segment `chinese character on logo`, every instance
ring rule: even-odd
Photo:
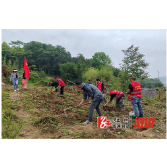
[[[122,123],[122,128],[126,128],[124,123],[123,125]]]
[[[116,128],[116,124],[114,124],[113,123],[112,128]]]
[[[106,116],[101,116],[103,117],[98,117],[98,128],[108,128],[106,127],[112,124],[109,120],[108,121]]]
[[[129,123],[130,119],[129,117],[124,117],[124,123]]]
[[[117,128],[121,128],[121,124],[117,124]]]
[[[136,117],[135,121],[134,128],[153,128],[153,123],[154,125],[155,118],[139,118],[137,119]]]
[[[131,129],[131,128],[130,124],[126,124],[126,128]]]
[[[120,119],[116,117],[113,118],[114,124],[116,122],[120,122]]]

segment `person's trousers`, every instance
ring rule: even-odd
[[[18,89],[18,79],[17,78],[13,78],[12,81],[14,89],[14,90]]]
[[[95,97],[92,101],[91,105],[89,107],[89,115],[88,119],[91,123],[93,119],[93,116],[94,110],[95,108],[99,116],[103,116],[102,115],[101,111],[99,107],[100,104],[103,100],[103,96],[101,95],[99,95]]]
[[[135,98],[131,100],[131,102],[135,115],[135,117],[139,118],[137,117],[143,117],[143,109],[141,103],[141,98]],[[139,109],[139,114],[138,112]]]
[[[27,88],[27,82],[24,87],[23,85],[23,88]],[[24,79],[22,80],[26,81],[28,80]]]
[[[116,107],[121,106],[124,110],[124,101],[123,100],[125,96],[124,93],[120,98],[116,99]]]
[[[57,87],[59,86],[55,86],[55,92],[57,92]]]
[[[105,101],[106,104],[107,102],[107,101],[103,93],[104,98],[103,96],[103,100]]]
[[[61,86],[60,91],[60,95],[63,95],[64,93],[64,86]]]
[[[107,101],[104,95],[104,91],[101,91],[101,92],[103,95],[103,102],[104,100],[106,104],[107,102]]]

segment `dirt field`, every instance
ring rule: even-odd
[[[82,97],[82,92],[74,87],[65,88],[64,96],[60,96],[59,92],[52,94],[49,91],[49,87],[33,87],[26,90],[22,88],[16,92],[13,91],[12,86],[7,86],[7,85],[2,88],[9,96],[9,100],[11,104],[11,110],[14,110],[17,118],[20,122],[22,126],[17,135],[17,138],[22,139],[40,139],[44,138],[53,139],[155,139],[162,139],[166,138],[166,103],[161,101],[157,102],[154,104],[146,102],[142,102],[144,111],[144,117],[148,117],[155,118],[154,128],[144,129],[115,129],[110,126],[106,129],[97,129],[97,114],[95,110],[93,118],[94,125],[86,125],[82,124],[88,119],[88,114],[89,104],[78,108],[73,108],[81,101]],[[100,107],[104,116],[113,123],[113,118],[118,116],[123,124],[123,118],[128,116],[129,112],[133,110],[132,109],[130,102],[125,100],[125,110],[123,110],[114,106],[115,102],[114,100],[109,106],[103,107],[104,102]],[[64,109],[69,108],[69,107],[73,107],[68,110],[64,113]],[[131,122],[133,128],[133,126],[135,121]],[[5,110],[4,106],[1,110]],[[88,104],[88,101],[84,102]],[[65,113],[67,116],[66,118]]]

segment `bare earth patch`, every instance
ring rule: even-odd
[[[82,98],[82,91],[77,90],[73,87],[65,89],[65,93],[63,97],[59,95],[59,92],[52,94],[48,91],[50,89],[45,87],[46,88],[30,88],[26,90],[22,89],[16,92],[10,92],[10,99],[11,103],[16,101],[20,104],[14,106],[16,110],[16,114],[19,119],[23,124],[23,127],[18,136],[19,139],[46,139],[44,138],[53,139],[81,139],[79,138],[87,139],[110,139],[114,138],[121,139],[126,139],[133,138],[137,139],[154,138],[165,138],[166,134],[166,117],[165,106],[161,106],[162,110],[158,110],[146,102],[142,102],[144,110],[145,117],[155,117],[156,120],[153,129],[115,129],[111,126],[106,129],[97,129],[97,114],[95,110],[93,119],[94,123],[93,125],[86,125],[82,124],[87,120],[88,116],[88,109],[89,105],[83,106],[80,108],[72,108],[66,111],[67,118],[64,113],[64,109],[74,106],[79,103]],[[130,110],[132,112],[132,107],[129,101],[125,102],[126,107],[125,110],[115,107],[114,102],[110,105],[105,107],[100,106],[103,114],[113,123],[113,118],[118,116],[121,120],[121,124],[124,117],[128,116]],[[134,126],[134,119],[133,124]]]

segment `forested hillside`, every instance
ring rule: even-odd
[[[94,53],[90,59],[85,58],[83,54],[78,53],[77,57],[72,57],[71,53],[63,47],[58,45],[54,46],[50,44],[46,44],[36,41],[32,41],[28,43],[24,43],[20,41],[13,41],[8,44],[4,42],[2,44],[2,60],[7,66],[13,68],[17,68],[22,74],[23,70],[23,61],[25,56],[28,62],[29,68],[31,73],[30,78],[33,82],[38,81],[34,78],[37,78],[37,73],[40,73],[39,78],[47,75],[54,76],[58,76],[64,79],[65,81],[70,80],[72,81],[81,80],[85,82],[89,79],[95,84],[95,78],[101,78],[107,87],[109,87],[112,89],[119,89],[125,91],[129,83],[128,79],[130,75],[135,75],[142,85],[142,87],[155,88],[159,85],[161,87],[164,85],[156,79],[148,79],[149,74],[145,71],[149,64],[144,61],[144,54],[139,53],[139,47],[130,46],[127,50],[122,50],[125,56],[120,65],[120,68],[115,68],[112,64],[111,55],[107,55],[103,52],[98,52]]]

